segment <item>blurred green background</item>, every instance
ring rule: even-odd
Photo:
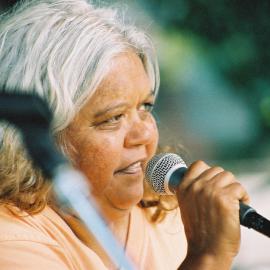
[[[115,5],[125,5],[135,22],[152,35],[159,57],[161,76],[161,88],[155,112],[160,129],[162,143],[170,145],[183,144],[188,162],[197,159],[203,159],[212,164],[218,164],[232,171],[249,192],[251,199],[251,205],[263,215],[270,217],[269,197],[270,171],[270,39],[270,1],[242,0],[219,1],[201,0],[131,0],[119,2]],[[242,238],[241,249],[233,265],[232,270],[263,270],[270,269],[270,259],[269,255],[270,243],[268,238],[241,226]]]
[[[161,122],[161,132],[165,134],[164,138],[182,143],[192,154],[196,158],[215,160],[232,160],[262,158],[268,158],[270,151],[270,83],[270,5],[270,1],[238,0],[231,1],[183,0],[139,0],[135,3],[141,6],[149,20],[149,27],[154,37],[160,59],[161,79],[161,89],[157,109]]]

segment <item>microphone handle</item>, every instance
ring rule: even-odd
[[[249,206],[241,202],[239,202],[240,206],[239,215],[240,220],[240,224],[248,228],[251,228],[265,235],[266,236],[270,237],[270,221],[262,216],[256,212],[256,210]],[[173,171],[170,175],[168,181],[168,186],[169,190],[174,194],[177,189],[178,185],[181,184],[181,180],[182,180],[187,169],[186,167],[180,167]]]
[[[253,208],[241,202],[240,203],[240,224],[250,229],[251,228],[265,235],[266,236],[270,237],[270,221],[256,212]]]

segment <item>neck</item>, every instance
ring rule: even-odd
[[[104,218],[110,229],[118,240],[123,244],[125,245],[128,232],[130,219],[131,208],[129,209],[120,209],[107,204],[105,204],[99,203],[101,214]]]
[[[98,254],[103,261],[110,269],[114,269],[114,268],[110,260],[107,256],[103,249],[97,241],[94,235],[90,232],[88,230],[82,222],[77,218],[71,215],[63,213],[58,211],[58,213],[67,223],[80,240]],[[107,222],[108,226],[112,232],[115,237],[123,247],[125,249],[127,244],[129,231],[130,221],[130,211],[120,211],[121,215],[117,212],[113,214],[106,215],[105,219]]]
[[[121,225],[123,221],[127,220],[133,207],[134,206],[130,206],[125,208],[121,208],[117,207],[105,196],[102,197],[98,195],[92,194],[95,200],[99,210],[102,216],[109,225],[112,224],[118,225],[117,224]]]
[[[96,197],[97,204],[99,207],[100,212],[112,233],[113,233],[115,237],[122,245],[125,249],[127,243],[129,231],[130,221],[130,215],[132,208],[133,207],[131,207],[127,209],[123,209],[115,207],[108,199],[103,197],[103,201],[98,197],[97,199]]]

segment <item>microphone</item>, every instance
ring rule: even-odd
[[[148,163],[146,169],[146,179],[147,181],[155,192],[162,195],[175,195],[177,188],[181,183],[183,179],[184,175],[187,170],[187,166],[181,157],[175,154],[171,153],[163,153],[153,157]],[[240,206],[239,215],[240,220],[240,224],[248,228],[251,228],[265,235],[266,236],[270,237],[270,221],[259,214],[251,207],[239,201]]]

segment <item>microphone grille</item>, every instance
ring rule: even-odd
[[[156,193],[161,194],[168,194],[165,190],[165,181],[166,175],[171,168],[178,164],[183,164],[185,167],[185,162],[183,161],[181,157],[173,153],[160,153],[162,154],[155,155],[148,163],[146,169],[146,179],[147,181]]]

